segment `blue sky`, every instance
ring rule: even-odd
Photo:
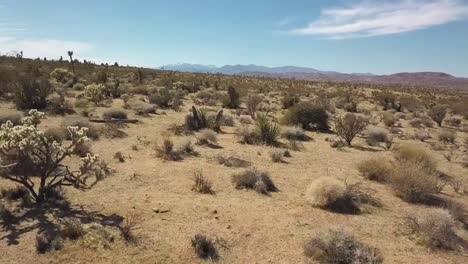
[[[180,62],[220,65],[229,64],[255,64],[269,66],[296,65],[343,72],[369,72],[380,74],[408,71],[442,71],[459,76],[468,76],[468,1],[456,0],[395,0],[391,1],[343,0],[314,1],[310,0],[238,0],[234,1],[212,0],[174,0],[170,1],[148,0],[40,0],[0,0],[0,54],[13,50],[23,50],[27,57],[53,57],[66,56],[66,50],[73,49],[77,58],[153,67]]]

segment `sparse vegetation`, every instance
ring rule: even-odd
[[[197,192],[200,193],[207,194],[211,194],[215,192],[212,189],[212,183],[207,179],[206,178],[201,171],[197,171],[194,175],[194,183],[192,187],[192,190]]]
[[[292,125],[300,125],[304,129],[308,129],[313,128],[319,130],[328,130],[329,127],[328,122],[328,115],[325,109],[319,106],[317,106],[309,102],[301,102],[288,109],[288,111],[284,117],[285,123]]]
[[[367,124],[365,120],[360,117],[355,115],[351,113],[348,113],[343,116],[339,117],[336,119],[335,128],[337,134],[346,141],[349,146],[351,146],[351,143],[355,136],[360,133],[366,128]]]
[[[268,172],[264,171],[257,170],[256,168],[252,167],[240,173],[234,174],[232,175],[231,180],[233,184],[236,189],[251,189],[257,192],[262,194],[267,195],[271,192],[275,192],[279,190],[278,189],[273,182]]]
[[[218,252],[212,240],[201,234],[196,234],[193,239],[192,237],[191,243],[196,255],[200,258],[215,261],[219,258]]]

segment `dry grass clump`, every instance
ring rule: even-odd
[[[316,234],[311,240],[307,241],[304,247],[304,252],[307,257],[313,258],[321,263],[328,264],[374,264],[383,263],[383,257],[378,249],[366,245],[360,242],[350,233],[341,229],[330,229],[330,230]]]
[[[463,251],[468,249],[468,243],[458,236],[454,230],[455,228],[455,222],[451,214],[446,210],[436,208],[438,209],[431,209],[424,213],[417,215],[419,214],[412,213],[408,215],[406,223],[411,232],[416,236],[418,242],[433,249],[458,250]]]
[[[258,135],[254,129],[250,126],[243,125],[245,126],[240,126],[236,131],[236,136],[242,144],[255,144],[258,140]]]
[[[387,149],[391,147],[393,142],[393,138],[388,132],[386,129],[378,127],[372,127],[367,129],[367,135],[366,142],[371,146],[376,146],[380,143],[384,143]]]
[[[424,142],[425,141],[431,138],[430,133],[423,129],[419,129],[414,132],[414,137],[419,140]]]
[[[242,124],[252,124],[254,122],[251,116],[247,115],[241,115],[239,118],[239,122]]]
[[[310,138],[305,134],[305,130],[298,126],[291,126],[286,128],[285,128],[282,134],[282,137],[287,139],[290,140],[306,141]]]
[[[118,108],[113,108],[109,109],[106,109],[101,117],[105,120],[120,119],[118,120],[126,119],[128,118],[127,113],[125,110]]]
[[[193,145],[192,138],[188,136],[182,138],[177,142],[176,146],[179,151],[190,155],[198,155],[198,154],[195,150]]]
[[[219,257],[218,252],[215,246],[213,241],[202,234],[196,234],[191,240],[191,244],[197,256],[202,259],[208,259],[212,261],[216,261]]]
[[[434,194],[440,192],[443,186],[439,178],[434,171],[429,168],[422,162],[408,160],[400,163],[394,168],[391,179],[391,184],[397,195],[407,202],[416,203],[427,202],[432,198]]]
[[[200,131],[197,136],[198,142],[201,145],[216,145],[217,143],[217,133],[214,131],[210,129],[204,129]]]
[[[396,149],[394,154],[396,159],[401,162],[407,161],[413,163],[419,164],[425,168],[431,171],[436,171],[436,162],[430,154],[424,149],[416,145],[410,144],[399,145]]]
[[[178,151],[174,148],[174,144],[173,142],[168,135],[163,135],[161,140],[159,144],[156,144],[155,149],[157,157],[170,161],[178,161],[182,159],[182,157],[179,151]]]
[[[122,223],[118,226],[121,233],[122,238],[128,243],[133,244],[137,244],[138,240],[137,236],[134,232],[139,229],[139,221],[136,215],[132,214],[129,214]]]
[[[42,233],[36,236],[36,239],[35,244],[36,250],[39,254],[43,254],[51,250],[59,250],[63,248],[63,240],[60,236],[56,236],[54,237],[46,232],[42,232]]]
[[[236,157],[220,154],[216,157],[218,162],[218,163],[223,165],[227,167],[249,167],[253,164],[250,162]]]
[[[314,206],[336,212],[350,214],[358,214],[362,212],[361,207],[364,204],[368,204],[374,206],[380,206],[380,202],[369,194],[370,190],[366,190],[360,183],[349,185],[339,180],[328,177],[322,177],[313,181],[306,192],[306,199]]]
[[[442,129],[439,133],[438,137],[439,141],[443,142],[444,143],[449,143],[454,144],[455,142],[456,137],[456,133],[454,131],[446,129]]]
[[[66,238],[73,240],[76,240],[80,238],[86,233],[84,228],[80,220],[75,218],[67,218],[63,220],[63,222],[60,231],[63,237]]]
[[[129,100],[126,104],[126,108],[129,108],[133,110],[138,115],[145,116],[149,116],[147,115],[152,114],[156,113],[156,106],[152,104],[147,103],[140,100]]]
[[[397,119],[395,117],[393,113],[387,111],[382,113],[382,120],[385,125],[389,127],[393,126],[395,123]]]
[[[380,158],[372,158],[358,163],[358,169],[366,179],[382,182],[386,182],[389,181],[393,171],[393,165],[388,160]]]
[[[198,192],[198,193],[209,194],[213,194],[214,192],[212,189],[212,183],[205,177],[201,171],[197,171],[194,175],[194,183],[192,187],[192,190]]]
[[[282,150],[277,150],[273,151],[270,155],[271,159],[274,163],[284,163],[285,161],[283,160],[284,156],[284,151]]]
[[[267,195],[271,192],[275,192],[279,190],[274,184],[268,172],[264,171],[260,171],[253,167],[239,173],[232,175],[231,180],[236,189],[252,189],[261,194]]]

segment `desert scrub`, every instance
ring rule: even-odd
[[[462,252],[468,249],[468,243],[458,236],[455,231],[455,221],[450,213],[446,210],[437,208],[439,209],[429,209],[428,211],[418,214],[413,212],[409,214],[406,219],[406,224],[409,229],[416,238],[418,243],[422,244],[433,249],[458,250]]]
[[[20,110],[29,109],[43,109],[48,106],[48,102],[47,98],[55,91],[47,79],[35,79],[31,77],[27,76],[22,78],[18,80],[16,89],[14,91],[14,101],[17,109],[22,109]]]
[[[210,129],[204,129],[200,131],[197,136],[198,142],[201,145],[216,145],[217,143],[217,133],[214,131]]]
[[[378,249],[366,245],[360,242],[350,233],[341,229],[330,229],[330,230],[318,233],[304,245],[304,252],[307,257],[313,258],[321,263],[328,264],[326,263],[355,264],[361,263],[376,264],[383,263],[383,257]]]
[[[57,82],[62,83],[66,83],[75,78],[75,75],[71,72],[66,69],[62,68],[56,68],[49,74],[50,78],[55,79]]]
[[[202,129],[210,128],[216,132],[221,132],[221,125],[223,117],[223,112],[222,108],[216,115],[210,115],[206,109],[199,110],[194,106],[192,106],[191,111],[185,118],[185,129],[188,131],[198,131]]]
[[[170,137],[166,134],[164,134],[161,139],[159,143],[155,145],[155,148],[156,156],[165,160],[172,161],[177,161],[182,160],[182,157],[180,152],[174,148],[174,143]]]
[[[371,146],[376,146],[380,144],[381,143],[383,143],[385,148],[389,149],[392,145],[393,141],[393,137],[390,135],[386,129],[378,127],[369,127],[366,132],[367,136],[366,139],[366,143]]]
[[[442,129],[439,133],[438,137],[440,142],[454,144],[455,142],[456,137],[456,133],[454,131],[446,129]]]
[[[284,122],[289,125],[300,125],[304,129],[308,129],[313,128],[319,130],[329,130],[328,121],[329,116],[326,111],[323,107],[315,105],[310,102],[300,102],[289,109],[284,116]]]
[[[192,187],[192,190],[199,193],[206,194],[213,194],[214,192],[212,189],[212,183],[205,177],[201,171],[196,171],[198,172],[195,172],[193,180],[194,180],[194,183]]]
[[[256,114],[258,107],[263,100],[263,96],[256,94],[252,95],[248,95],[246,102],[247,110],[250,116],[254,119],[256,118]]]
[[[78,116],[68,116],[68,117],[64,119],[61,125],[62,130],[63,130],[65,135],[65,139],[70,140],[71,136],[69,132],[67,131],[67,127],[72,126],[72,127],[87,128],[86,135],[88,137],[94,140],[100,139],[99,138],[99,132],[95,126],[89,122],[90,121],[86,118]]]
[[[236,129],[236,136],[242,144],[255,144],[258,140],[258,135],[256,131],[251,126],[243,125]]]
[[[344,139],[347,143],[349,147],[353,139],[366,128],[367,122],[363,118],[351,113],[347,113],[342,116],[337,118],[335,122],[335,128],[337,135]]]
[[[305,134],[305,130],[298,126],[291,126],[285,128],[282,134],[282,137],[287,139],[290,140],[306,141],[310,138]]]
[[[227,96],[224,97],[222,101],[224,107],[235,109],[239,107],[240,105],[240,97],[239,93],[234,87],[230,86],[228,89],[228,93]]]
[[[437,106],[433,106],[428,112],[428,116],[435,122],[440,126],[442,126],[442,123],[447,113],[447,106],[443,105],[435,105]]]
[[[381,182],[385,182],[389,181],[393,171],[394,167],[391,162],[385,159],[379,158],[372,158],[367,160],[360,162],[357,166],[360,173],[367,179]]]
[[[382,113],[382,120],[384,124],[388,127],[390,127],[394,125],[396,121],[396,119],[393,113],[387,111]]]
[[[0,125],[5,123],[8,121],[9,121],[15,125],[19,125],[21,122],[22,116],[19,114],[8,114],[0,113]]]
[[[149,99],[150,103],[154,104],[162,108],[169,109],[178,110],[182,103],[180,95],[175,91],[174,90],[170,90],[166,88],[160,88],[159,91],[149,96]]]
[[[285,161],[283,160],[285,151],[281,150],[276,150],[272,152],[271,151],[270,155],[272,162],[277,163],[284,163]]]
[[[350,214],[358,214],[362,212],[362,205],[380,206],[380,202],[369,194],[370,190],[366,190],[360,183],[349,185],[342,181],[329,177],[322,177],[313,181],[306,191],[306,198],[313,206],[329,210],[335,212]]]
[[[273,182],[268,172],[264,171],[260,171],[253,167],[239,173],[231,175],[231,179],[232,183],[236,189],[251,189],[261,194],[267,195],[271,192],[275,192],[279,190],[278,189]]]
[[[427,131],[423,129],[419,129],[414,132],[414,137],[418,140],[419,140],[423,142],[431,138],[431,137],[428,131]]]
[[[287,109],[295,105],[300,102],[300,97],[294,94],[289,93],[285,93],[281,99],[282,108],[285,109]]]
[[[227,167],[249,167],[253,164],[250,162],[236,157],[223,154],[220,154],[216,156],[216,158],[219,164],[221,164]]]
[[[394,155],[397,160],[401,162],[405,162],[417,164],[426,170],[431,172],[435,171],[437,166],[436,162],[432,156],[425,150],[421,147],[411,144],[405,144],[397,147],[395,151]]]

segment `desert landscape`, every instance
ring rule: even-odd
[[[39,60],[2,56],[0,64],[1,101],[0,130],[2,160],[1,199],[1,263],[201,263],[214,261],[223,263],[466,263],[468,246],[467,240],[468,104],[467,90],[340,83],[231,75],[190,73],[65,61]]]

